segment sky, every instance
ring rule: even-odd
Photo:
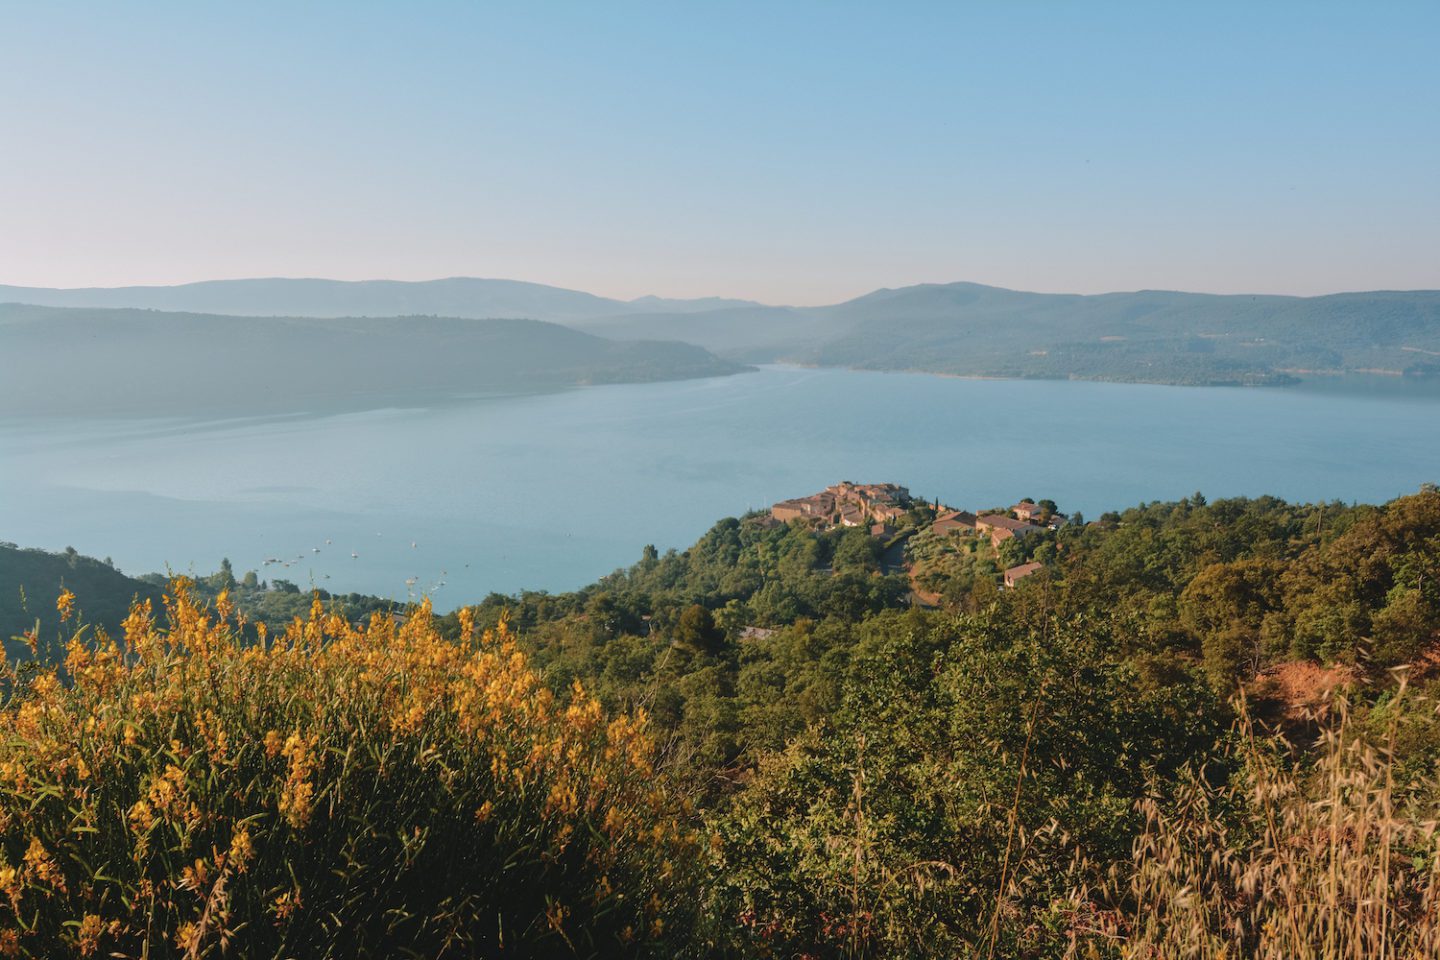
[[[963,280],[1038,291],[1096,292],[1144,288],[1313,294],[1352,289],[1440,289],[1440,2],[981,3],[369,2],[0,2],[0,283],[67,287],[166,283],[253,276],[420,279],[458,275],[523,279],[619,297],[724,295],[795,304],[833,303],[880,287]]]

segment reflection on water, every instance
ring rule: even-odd
[[[1341,396],[1359,400],[1390,400],[1419,403],[1432,403],[1440,400],[1440,377],[1409,377],[1386,375],[1347,374],[1338,376],[1307,376],[1297,385],[1288,389],[1311,393]]]

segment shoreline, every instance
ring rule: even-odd
[[[958,373],[917,368],[879,368],[848,365],[828,365],[783,361],[766,363],[752,362],[752,366],[779,367],[806,370],[929,376],[954,380],[1012,382],[1064,382],[1188,388],[1235,389],[1283,389],[1300,387],[1307,382],[1338,381],[1348,378],[1382,378],[1390,382],[1410,382],[1419,385],[1440,385],[1440,377],[1408,374],[1404,371],[1381,368],[1367,368],[1351,370],[1327,370],[1299,368],[1275,368],[1274,373],[1286,375],[1288,381],[1255,382],[1251,383],[1232,381],[1194,382],[1078,376],[1014,376]]]
[[[1174,381],[1106,378],[1071,375],[1067,376],[1010,376],[990,374],[970,374],[912,368],[877,368],[848,365],[826,365],[801,363],[790,361],[776,361],[757,365],[807,370],[925,376],[956,380],[1006,382],[1059,382],[1172,387],[1183,388],[1264,389],[1293,387],[1302,382],[1245,383],[1233,382],[1182,383]]]

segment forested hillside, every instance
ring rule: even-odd
[[[1440,372],[1440,295],[1434,292],[1345,294],[1325,297],[1222,296],[1149,291],[1088,296],[1031,294],[960,284],[883,291],[834,309],[835,315],[854,324],[847,332],[796,356],[823,364],[967,374],[1129,380],[1176,383],[1284,383],[1292,373],[1370,370],[1417,374]]]
[[[1081,524],[1005,541],[998,550],[978,537],[936,536],[925,527],[926,507],[911,512],[918,531],[905,546],[940,605],[920,608],[905,574],[885,571],[883,543],[860,527],[817,532],[799,524],[774,528],[756,518],[724,520],[686,552],[649,553],[639,563],[575,594],[492,596],[475,608],[483,623],[507,613],[559,688],[578,678],[613,702],[647,702],[678,731],[695,730],[695,744],[720,766],[738,759],[748,749],[777,748],[812,722],[835,716],[849,661],[865,635],[972,628],[983,622],[987,631],[1025,631],[1049,623],[1083,629],[1089,643],[1106,644],[1109,656],[1179,679],[1222,705],[1240,683],[1252,683],[1273,665],[1306,660],[1377,672],[1413,661],[1435,640],[1440,626],[1440,493],[1429,490],[1382,507],[1329,504],[1294,505],[1272,498],[1146,504]],[[1033,560],[1043,562],[1042,572],[1004,590],[1000,570]],[[746,627],[761,627],[763,636],[746,636]]]
[[[63,919],[110,915],[95,940],[132,951],[147,938],[142,917],[105,899],[171,876],[163,858],[202,858],[157,907],[179,941],[303,946],[313,923],[362,953],[412,941],[458,957],[497,944],[499,916],[522,955],[1072,957],[1230,956],[1339,958],[1326,937],[1370,955],[1429,956],[1440,941],[1440,849],[1427,825],[1440,813],[1440,492],[1430,488],[1381,506],[1288,503],[1271,498],[1152,503],[999,541],[933,524],[934,508],[917,503],[885,531],[778,524],[761,514],[723,520],[686,552],[645,550],[639,562],[575,593],[496,596],[438,619],[425,606],[399,616],[360,597],[312,598],[229,571],[168,588],[168,620],[131,619],[125,642],[143,658],[122,667],[118,651],[71,649],[66,669],[76,693],[23,674],[0,719],[43,757],[66,757],[89,714],[113,718],[76,754],[96,777],[6,754],[29,783],[63,783],[106,817],[128,809],[134,842],[67,834],[62,810],[22,786],[1,806],[36,839],[0,844],[0,865],[23,863],[24,945],[75,943]],[[228,906],[226,915],[181,927],[205,902],[193,889]],[[554,891],[544,902],[505,897],[508,883]],[[1042,567],[1006,590],[1000,573],[1027,560]],[[484,865],[480,874],[456,873],[452,849]],[[171,795],[195,798],[200,819],[187,823]],[[444,931],[463,917],[465,936],[451,942]],[[109,712],[112,688],[131,706]],[[105,862],[104,883],[81,871]]]
[[[1069,378],[1181,384],[1263,385],[1291,383],[1297,374],[1372,371],[1425,377],[1440,372],[1440,293],[1432,291],[1351,293],[1317,297],[1229,296],[1156,291],[1094,295],[1039,294],[955,282],[881,290],[839,305],[799,309],[754,307],[670,317],[637,316],[591,323],[585,329],[634,337],[673,336],[751,361],[780,360],[820,365],[997,377]]]
[[[1139,797],[1175,798],[1201,766],[1240,789],[1261,760],[1233,753],[1234,693],[1246,689],[1253,715],[1304,744],[1315,742],[1307,710],[1324,710],[1328,690],[1352,683],[1352,736],[1386,736],[1385,724],[1398,722],[1394,795],[1418,810],[1437,810],[1440,733],[1433,710],[1440,680],[1432,661],[1440,635],[1440,493],[1428,490],[1384,506],[1294,505],[1273,499],[1154,503],[1002,545],[919,532],[910,541],[944,598],[938,610],[915,607],[903,578],[882,572],[880,544],[858,527],[818,534],[797,524],[774,530],[754,519],[722,521],[688,552],[654,555],[576,595],[489,598],[478,611],[483,623],[508,612],[556,690],[579,681],[615,708],[644,705],[671,738],[671,763],[702,800],[720,847],[707,897],[715,917],[742,917],[741,952],[962,956],[994,937],[1003,956],[1056,956],[1076,947],[1077,908],[1101,910],[1103,895],[1081,905],[1066,899],[1078,885],[1102,889],[1117,868],[1127,884],[1151,865],[1131,862],[1132,846],[1156,843]],[[1031,559],[1045,563],[1042,572],[1002,591],[999,569]],[[1395,693],[1397,675],[1411,682],[1403,707],[1381,708]],[[1308,752],[1289,752],[1284,769],[1304,770]],[[1126,949],[1118,939],[1095,949]]]
[[[134,600],[159,600],[161,591],[156,585],[123,575],[109,563],[79,554],[72,548],[60,553],[20,548],[13,544],[0,542],[0,639],[8,656],[27,658],[36,654],[53,662],[64,655],[57,644],[61,623],[55,600],[66,589],[83,599],[79,613],[86,622],[115,634]],[[32,655],[26,634],[33,635],[37,648]]]

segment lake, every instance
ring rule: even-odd
[[[1045,496],[1088,515],[1201,490],[1209,497],[1272,494],[1294,500],[1384,501],[1440,479],[1440,392],[1418,389],[1355,390],[1332,381],[1288,389],[1189,388],[1073,382],[967,380],[920,375],[767,367],[753,373],[708,380],[585,388],[555,394],[503,397],[433,408],[384,410],[335,416],[218,421],[0,421],[0,540],[111,557],[124,571],[212,572],[226,556],[236,568],[341,592],[357,591],[401,598],[427,591],[445,609],[499,590],[574,588],[638,559],[645,544],[684,549],[718,519],[841,481],[899,481],[917,495],[972,509]]]

